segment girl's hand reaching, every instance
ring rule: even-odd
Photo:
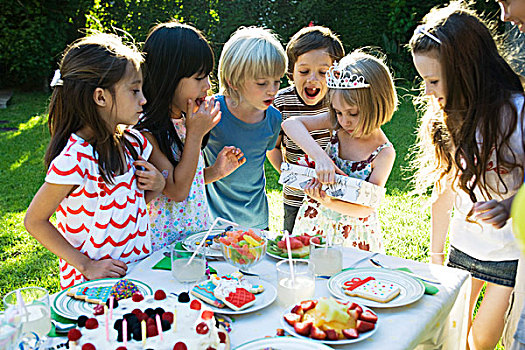
[[[84,270],[81,270],[81,273],[89,280],[104,278],[119,278],[125,276],[127,269],[127,265],[123,262],[118,260],[110,259],[106,259],[102,260],[91,260],[91,262],[87,264]]]
[[[233,146],[225,146],[218,154],[216,160],[214,164],[215,170],[220,178],[223,178],[230,174],[239,167],[246,162],[246,158],[244,158],[244,153],[240,149]]]
[[[330,197],[326,195],[326,192],[321,189],[322,187],[322,183],[317,179],[313,179],[307,184],[306,184],[303,190],[308,196],[316,200],[322,204],[327,204],[324,202],[329,201]]]
[[[319,158],[315,160],[315,168],[318,180],[323,184],[328,184],[335,183],[335,174],[347,176],[342,170],[338,168],[326,153],[324,156]]]
[[[186,122],[187,136],[195,134],[204,137],[213,127],[219,123],[221,116],[219,101],[217,104],[212,96],[211,98],[204,100],[194,113],[194,101],[190,99],[188,100],[187,107]]]
[[[134,161],[133,164],[137,169],[135,173],[137,180],[137,187],[141,190],[154,192],[159,193],[163,191],[165,184],[165,179],[161,172],[153,165],[145,160],[139,156],[139,160]]]

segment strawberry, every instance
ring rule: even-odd
[[[87,343],[83,345],[82,346],[81,350],[96,350],[96,348],[93,344],[89,343]]]
[[[305,235],[300,235],[302,236],[297,236],[297,239],[305,246],[309,246],[310,242],[309,244],[310,237]]]
[[[307,301],[302,301],[300,304],[302,308],[303,311],[305,312],[314,308],[315,308],[316,304],[311,300],[305,300]]]
[[[285,250],[286,250],[286,243],[283,239],[282,241],[277,242],[277,245],[280,249]]]
[[[291,313],[297,314],[302,316],[303,314],[304,316],[304,310],[303,310],[301,305],[299,304],[297,305],[296,305],[292,308]]]
[[[77,341],[82,335],[80,331],[81,330],[75,329],[70,329],[67,336],[70,341]]]
[[[353,328],[349,329],[343,329],[342,332],[345,337],[349,339],[354,339],[358,338],[359,334],[357,330]]]
[[[357,318],[361,315],[363,311],[362,307],[355,303],[353,303],[349,306],[348,310],[355,310],[357,313]],[[352,315],[349,311],[348,313],[351,315]]]
[[[203,312],[201,316],[203,320],[210,320],[213,316],[214,315],[213,311],[207,310]]]
[[[310,334],[310,330],[313,324],[313,322],[309,321],[307,322],[296,322],[294,326],[294,329],[296,333],[307,336]]]
[[[196,300],[191,301],[190,305],[190,309],[195,310],[200,310],[202,306],[201,302],[199,300],[195,299]]]
[[[295,237],[291,237],[290,240],[290,247],[292,250],[302,248],[304,245],[300,240]]]
[[[374,329],[375,327],[374,323],[369,322],[361,320],[357,320],[356,325],[356,330],[362,333],[362,332],[366,332]]]
[[[174,314],[171,312],[166,312],[162,314],[162,320],[166,320],[171,324],[173,324],[174,318]]]
[[[99,325],[97,319],[95,318],[91,318],[87,320],[85,325],[86,329],[94,329],[98,328]]]
[[[285,321],[292,326],[294,326],[296,323],[301,321],[302,315],[297,314],[293,313],[288,313],[284,315],[284,317]]]
[[[324,340],[327,336],[327,335],[325,332],[318,328],[314,326],[312,326],[310,330],[310,337],[314,339],[320,340]]]
[[[338,335],[336,330],[332,329],[328,329],[324,331],[326,334],[326,338],[330,340],[338,340]]]
[[[156,326],[152,325],[148,325],[146,329],[147,329],[147,337],[153,337],[158,335],[158,330]]]
[[[378,318],[377,315],[376,315],[369,310],[365,310],[360,316],[359,319],[363,320],[364,321],[370,322],[375,324],[376,323]]]
[[[166,293],[162,290],[160,289],[156,291],[154,295],[154,299],[157,300],[162,300],[166,299]]]
[[[144,296],[139,292],[134,292],[132,296],[132,300],[135,302],[139,302],[143,300],[144,298]]]
[[[177,342],[174,347],[173,350],[187,350],[187,347],[185,343],[181,342]]]
[[[205,322],[200,322],[196,327],[196,333],[202,335],[208,333],[209,329]]]

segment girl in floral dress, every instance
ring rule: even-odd
[[[144,107],[144,116],[136,126],[154,146],[150,160],[166,177],[166,185],[161,195],[149,204],[150,226],[153,251],[159,250],[173,242],[182,240],[189,235],[207,229],[210,224],[209,209],[205,192],[205,184],[215,181],[229,174],[244,163],[243,153],[235,147],[227,146],[220,152],[215,163],[209,167],[205,167],[201,148],[206,142],[208,133],[220,120],[220,106],[212,99],[206,99],[210,86],[209,77],[214,65],[213,53],[206,39],[193,27],[175,22],[158,24],[150,33],[144,45],[145,61],[143,66],[145,78],[144,89],[148,102]]]
[[[395,158],[395,150],[380,127],[391,119],[397,105],[397,97],[391,74],[385,64],[379,59],[361,51],[355,51],[342,59],[339,65],[334,65],[327,73],[327,80],[331,105],[331,112],[317,117],[297,117],[286,120],[282,125],[284,132],[301,147],[312,161],[306,160],[306,164],[315,167],[317,175],[304,189],[307,196],[299,211],[293,232],[294,235],[307,234],[321,234],[326,236],[329,231],[344,238],[344,245],[383,253],[382,236],[376,210],[370,207],[342,201],[328,196],[321,189],[322,183],[334,183],[336,173],[367,181],[379,186],[384,186],[391,171]],[[321,149],[309,135],[308,131],[323,128],[332,128],[332,140],[325,150]]]

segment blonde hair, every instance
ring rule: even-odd
[[[257,79],[263,77],[282,77],[285,73],[288,62],[286,54],[281,44],[275,35],[270,30],[257,27],[244,27],[238,29],[225,44],[219,62],[219,73],[220,93],[233,99],[237,104],[240,100],[239,88],[249,79]]]
[[[339,68],[364,77],[365,80],[370,86],[366,88],[350,89],[343,89],[331,88],[329,92],[330,101],[332,101],[335,93],[340,93],[343,99],[347,104],[358,106],[360,115],[359,122],[356,128],[356,135],[363,136],[369,135],[375,130],[391,120],[393,114],[397,108],[398,101],[396,91],[391,72],[386,65],[383,59],[371,55],[360,50],[355,50],[340,61]],[[338,128],[339,126],[335,112],[331,106],[331,118],[334,128]]]

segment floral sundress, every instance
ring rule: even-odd
[[[149,203],[150,227],[152,246],[153,251],[160,250],[174,242],[180,241],[192,234],[208,229],[210,224],[210,217],[208,204],[205,191],[204,172],[205,164],[202,151],[201,150],[199,157],[197,168],[190,190],[188,197],[182,202],[177,202],[162,194]],[[172,119],[175,129],[181,140],[184,144],[186,135],[185,118],[179,119]],[[182,153],[174,143],[172,148],[175,159],[180,160]]]
[[[376,211],[366,218],[358,218],[342,214],[325,207],[315,200],[307,196],[299,210],[296,220],[293,232],[294,235],[300,235],[306,233],[310,235],[315,234],[321,234],[325,236],[329,230],[344,239],[343,245],[358,248],[364,250],[378,252],[384,252],[384,248],[382,242],[382,235]],[[344,160],[339,157],[339,140],[336,132],[334,133],[330,142],[326,149],[327,154],[341,170],[351,177],[364,180],[368,180],[372,171],[372,163],[381,150],[387,147],[393,147],[390,142],[386,142],[373,151],[366,160],[356,161]]]

